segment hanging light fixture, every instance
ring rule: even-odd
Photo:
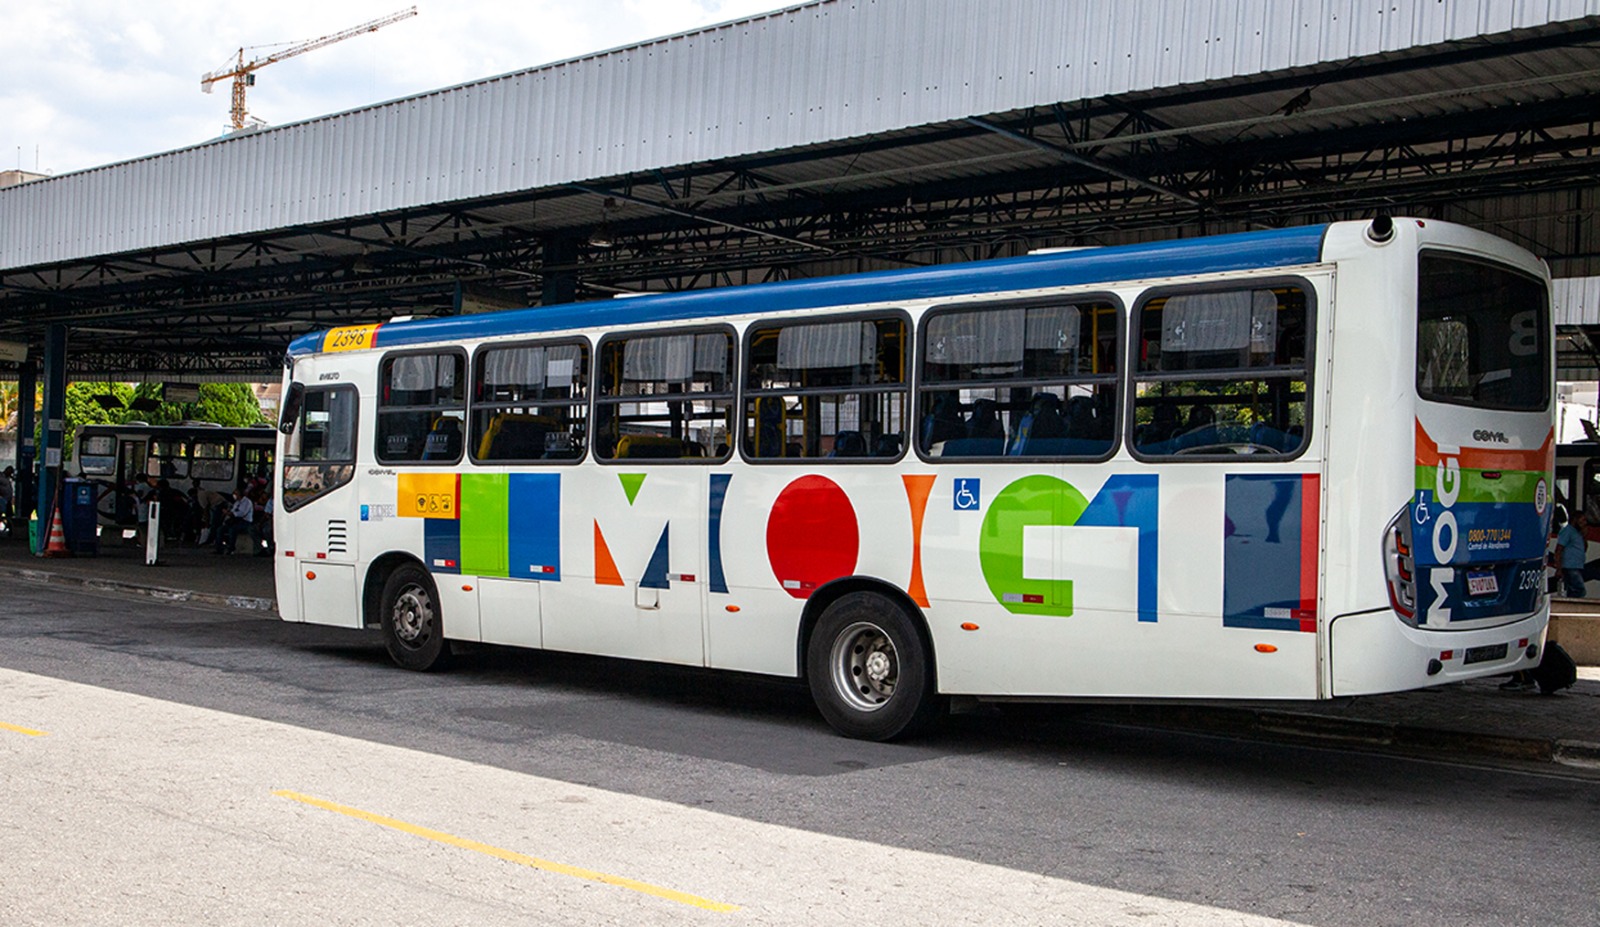
[[[610,228],[609,219],[611,211],[617,207],[617,201],[612,197],[605,197],[601,207],[601,218],[599,223],[592,231],[587,242],[591,247],[599,249],[608,249],[614,247],[615,241]]]

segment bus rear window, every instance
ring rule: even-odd
[[[1539,280],[1498,265],[1437,253],[1424,253],[1419,260],[1417,377],[1417,394],[1425,400],[1508,410],[1542,410],[1549,404],[1550,322],[1548,293]]]

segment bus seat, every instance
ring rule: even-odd
[[[1030,443],[1044,439],[1063,438],[1066,433],[1065,422],[1060,411],[1060,397],[1047,393],[1038,393],[1030,400],[1029,409],[1018,425],[1018,433],[1008,454],[1012,456],[1026,456],[1046,453],[1030,447]]]
[[[1299,439],[1285,432],[1263,422],[1258,422],[1252,427],[1249,438],[1250,443],[1285,451],[1291,450],[1299,444]]]
[[[1065,421],[1065,433],[1075,438],[1085,439],[1101,437],[1101,423],[1097,418],[1094,400],[1088,396],[1075,396],[1068,400]]]
[[[835,437],[833,448],[827,456],[832,457],[862,457],[867,456],[867,445],[865,439],[859,431],[845,430],[837,433]]]
[[[440,416],[434,423],[424,442],[423,450],[420,460],[431,461],[454,460],[460,456],[463,440],[460,420],[450,416]]]
[[[650,459],[678,459],[684,456],[684,442],[670,436],[630,434],[621,437],[617,445],[615,458]]]
[[[1149,423],[1139,426],[1136,432],[1136,444],[1142,450],[1152,447],[1170,439],[1180,426],[1177,408],[1170,399],[1162,399],[1152,409],[1152,419]]]
[[[1005,426],[999,419],[996,402],[992,399],[980,398],[973,401],[973,410],[967,423],[967,437],[977,439],[999,439],[1003,441],[1006,436]]]
[[[935,403],[933,409],[924,420],[922,431],[923,446],[928,447],[946,441],[967,436],[967,427],[960,417],[959,408],[959,400],[949,395],[942,395]]]
[[[896,457],[900,455],[902,437],[897,434],[881,434],[874,439],[872,446],[871,456],[878,457]]]
[[[1002,437],[974,437],[955,439],[945,442],[941,450],[941,457],[994,457],[1003,456],[1005,452],[1005,443]]]
[[[477,458],[487,460],[528,460],[541,458],[545,452],[545,438],[554,422],[545,417],[513,413],[500,413],[493,416],[479,444]]]
[[[1104,455],[1110,450],[1112,443],[1109,439],[1055,437],[1057,438],[1029,438],[1026,442],[1019,445],[1023,450],[1012,449],[1010,456],[1022,455],[1048,457],[1096,457]]]

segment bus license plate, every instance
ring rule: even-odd
[[[1499,591],[1495,574],[1487,572],[1467,573],[1468,595],[1475,596],[1495,594]]]
[[[1503,659],[1507,656],[1509,644],[1504,643],[1468,648],[1463,651],[1463,665],[1471,665],[1476,663]]]

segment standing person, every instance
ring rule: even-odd
[[[238,535],[249,531],[253,520],[254,512],[254,504],[242,487],[234,490],[234,500],[228,512],[227,519],[217,537],[215,551],[219,554],[231,554],[235,548]]]
[[[136,542],[142,546],[148,543],[149,517],[148,501],[156,497],[156,477],[146,477],[135,481],[132,488],[134,500],[136,524],[137,528]]]
[[[1587,523],[1586,514],[1581,510],[1574,510],[1568,523],[1560,532],[1557,539],[1557,550],[1558,564],[1563,580],[1565,596],[1572,598],[1582,598],[1586,596],[1584,572],[1586,563],[1587,540],[1584,529]]]
[[[9,530],[10,523],[14,513],[14,499],[16,492],[13,480],[15,469],[11,466],[7,466],[0,473],[0,527]]]
[[[253,543],[252,545],[254,556],[269,556],[275,551],[272,529],[272,519],[274,511],[274,503],[269,489],[261,489],[256,492],[256,509],[250,532]]]
[[[199,524],[198,545],[204,545],[209,541],[213,543],[220,534],[222,525],[226,519],[230,500],[219,492],[201,486],[198,480],[194,480],[190,491],[195,501],[196,517]]]

